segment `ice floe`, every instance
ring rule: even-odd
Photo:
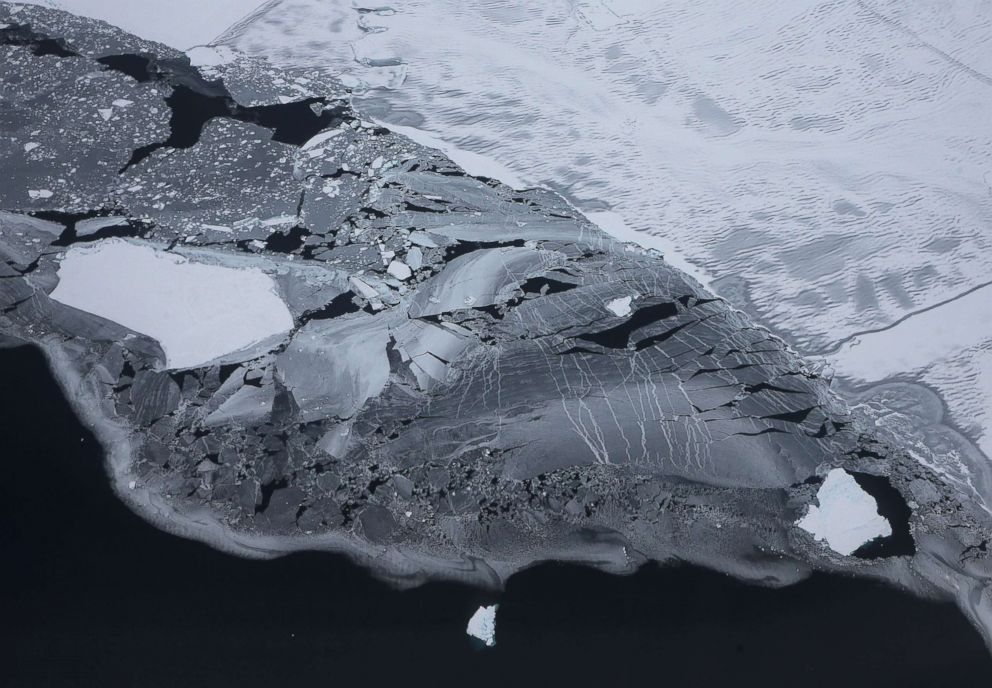
[[[197,263],[182,256],[145,245],[119,240],[106,240],[87,246],[75,246],[69,249],[58,272],[59,284],[50,296],[57,301],[113,321],[158,340],[166,355],[168,368],[193,367],[242,350],[293,328],[293,320],[285,304],[276,293],[274,281],[259,269],[239,269]]]
[[[864,544],[877,537],[888,537],[892,532],[889,522],[878,513],[876,499],[861,488],[853,477],[843,469],[832,469],[817,492],[818,505],[811,505],[806,515],[797,522],[798,527],[812,534],[816,540],[825,540],[830,548],[843,555],[850,555]]]
[[[496,644],[495,635],[496,631],[495,620],[498,605],[492,605],[479,607],[469,620],[466,631],[467,634],[484,642],[487,647],[491,647]]]

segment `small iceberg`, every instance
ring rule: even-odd
[[[498,606],[495,604],[490,606],[482,606],[473,614],[468,623],[466,630],[467,634],[484,642],[487,647],[492,647],[496,644],[495,637],[495,619]]]
[[[890,523],[878,513],[878,506],[874,497],[860,487],[854,477],[842,469],[832,469],[817,492],[818,505],[811,505],[806,515],[795,524],[818,540],[825,540],[830,548],[843,555],[850,555],[864,544],[878,537],[886,537],[892,534]]]

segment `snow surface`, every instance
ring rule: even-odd
[[[938,391],[945,400],[950,410],[976,438],[979,446],[986,456],[992,456],[992,284],[935,308],[919,312],[886,329],[857,335],[828,357],[836,375],[862,384],[910,375],[918,378]]]
[[[60,281],[50,298],[62,303],[94,314],[156,339],[165,351],[168,368],[193,367],[241,350],[292,329],[293,320],[285,304],[276,292],[275,282],[260,270],[252,268],[231,268],[194,262],[172,253],[117,238],[69,248],[57,273]]]
[[[498,605],[479,607],[470,619],[467,626],[466,633],[471,636],[483,641],[487,647],[491,647],[496,644],[495,637],[496,628],[495,625],[495,619]]]
[[[796,525],[811,534],[818,540],[825,540],[830,548],[843,555],[850,555],[861,546],[877,537],[891,535],[891,527],[887,520],[878,513],[876,500],[861,488],[853,477],[842,469],[832,469],[817,492],[818,505],[811,505],[807,513]]]
[[[264,3],[264,0],[140,0],[37,0],[33,2],[29,1],[24,4],[35,4],[68,11],[75,14],[105,21],[147,40],[157,41],[179,50],[209,43],[243,17]]]

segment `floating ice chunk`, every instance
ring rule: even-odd
[[[261,220],[260,224],[265,227],[269,227],[293,225],[297,223],[297,218],[295,215],[283,214],[282,215],[276,216]]]
[[[25,153],[29,152],[40,146],[40,143],[36,142],[29,142],[23,145],[23,149]]]
[[[300,149],[304,151],[309,150],[318,146],[334,137],[344,132],[340,129],[332,129],[317,134],[303,144]]]
[[[387,272],[393,276],[400,280],[406,280],[410,278],[412,274],[412,271],[409,266],[401,261],[396,260],[392,260],[387,267]]]
[[[350,285],[363,297],[367,299],[377,299],[379,296],[379,292],[372,286],[365,281],[353,276],[349,278]]]
[[[113,108],[102,108],[97,110],[104,121],[108,121],[112,117],[113,113]]]
[[[892,535],[890,523],[878,513],[875,499],[861,488],[853,477],[843,469],[832,469],[817,492],[819,506],[811,505],[807,513],[796,525],[811,534],[818,540],[825,540],[830,548],[843,555],[850,555],[862,545],[877,537]]]
[[[270,384],[259,387],[251,385],[245,385],[223,403],[204,420],[204,426],[208,427],[236,423],[248,425],[260,422],[270,415],[273,407],[275,391],[274,386]]]
[[[351,418],[370,399],[377,397],[390,379],[390,363],[387,351],[390,340],[389,321],[363,313],[325,320],[312,320],[299,330],[285,349],[275,360],[281,382],[290,390],[299,409],[298,416],[304,423],[332,417]]]
[[[414,231],[410,233],[409,237],[408,237],[411,243],[427,248],[437,248],[437,243],[425,232]]]
[[[285,304],[275,291],[275,282],[258,268],[231,268],[194,262],[182,256],[146,245],[113,239],[69,248],[58,271],[59,283],[51,295],[54,300],[113,321],[158,340],[165,352],[169,369],[194,367],[276,337],[292,329],[293,320]]]
[[[341,459],[345,457],[347,453],[347,447],[351,429],[351,422],[346,422],[333,427],[324,434],[317,443],[317,446],[333,457]]]
[[[421,268],[423,264],[423,253],[421,248],[414,246],[406,253],[406,262],[412,270],[417,270]]]
[[[466,633],[471,636],[483,641],[487,647],[491,647],[496,644],[495,637],[495,618],[498,605],[482,606],[473,614],[468,623]]]
[[[629,296],[611,300],[611,301],[606,304],[606,308],[617,316],[622,317],[630,314],[631,310],[631,302],[633,297]]]
[[[124,108],[129,106],[133,104],[133,101],[125,99],[117,99],[112,102],[112,106]]]
[[[76,223],[75,228],[77,237],[83,237],[91,235],[105,228],[119,226],[124,226],[128,224],[127,218],[122,216],[107,216],[81,220]]]
[[[52,197],[53,193],[51,190],[45,189],[39,190],[29,190],[28,192],[30,199],[46,199]]]

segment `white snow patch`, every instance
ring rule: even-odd
[[[117,239],[111,239],[68,250],[58,271],[59,283],[51,295],[54,300],[113,321],[157,340],[165,351],[168,368],[185,368],[200,365],[289,331],[293,326],[293,320],[285,304],[277,294],[274,281],[261,270],[253,268],[231,268],[194,262],[180,255]]]
[[[878,513],[875,499],[861,488],[853,477],[843,469],[832,469],[816,494],[819,506],[811,505],[806,515],[795,524],[812,535],[818,540],[825,540],[830,548],[843,555],[850,555],[862,545],[877,537],[892,535],[890,523]]]
[[[190,60],[191,67],[211,67],[223,65],[234,61],[237,55],[236,51],[226,46],[197,46],[187,50],[186,53]]]
[[[631,310],[632,297],[628,296],[626,297],[616,298],[606,304],[606,308],[617,316],[622,317],[630,314]]]
[[[495,636],[496,629],[495,624],[495,618],[498,606],[496,605],[479,607],[469,620],[467,627],[466,633],[471,636],[483,641],[488,648],[496,645]]]

